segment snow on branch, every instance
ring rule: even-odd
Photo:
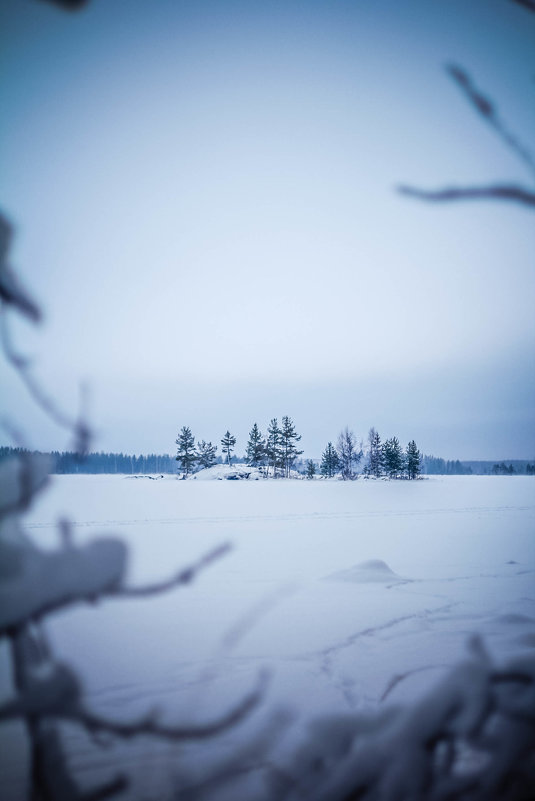
[[[456,667],[438,686],[410,707],[387,707],[377,713],[325,717],[312,722],[307,741],[293,757],[288,767],[274,777],[274,797],[290,801],[305,798],[309,801],[348,801],[352,799],[391,801],[494,801],[529,797],[529,788],[535,787],[535,765],[532,758],[535,745],[535,659],[533,655],[517,658],[505,666],[494,665],[477,638],[471,642],[471,657]]]
[[[111,797],[127,789],[128,785],[126,777],[119,775],[97,788],[89,791],[82,791],[74,777],[70,773],[63,749],[60,736],[57,730],[51,726],[45,723],[39,725],[34,739],[35,743],[34,758],[32,762],[33,784],[34,788],[38,788],[44,801],[100,801]]]
[[[130,721],[116,721],[92,713],[84,704],[81,683],[74,671],[64,664],[38,658],[31,663],[26,652],[22,658],[26,672],[24,681],[19,683],[19,695],[0,706],[0,722],[20,718],[39,719],[54,719],[78,723],[89,732],[102,732],[126,739],[141,735],[150,735],[169,740],[199,740],[211,738],[240,723],[263,699],[267,683],[267,673],[261,673],[256,687],[228,712],[221,717],[204,724],[176,725],[161,722],[158,710],[153,709],[142,716]]]
[[[108,592],[112,592],[120,586],[126,570],[127,548],[121,540],[109,537],[95,540],[84,546],[63,548],[52,552],[46,552],[29,543],[20,543],[0,541],[0,555],[7,559],[8,568],[0,585],[0,635],[22,626],[51,612],[79,601],[93,601]]]
[[[125,777],[120,775],[88,793],[82,792],[71,773],[60,736],[52,721],[46,718],[46,713],[57,707],[77,703],[80,693],[80,684],[75,674],[66,666],[53,664],[51,650],[42,627],[27,626],[11,636],[14,680],[18,696],[0,709],[0,720],[21,717],[25,719],[31,747],[31,798],[37,801],[99,801],[126,789],[128,783]]]
[[[63,520],[59,529],[64,543],[63,548],[50,552],[45,552],[28,541],[19,541],[1,534],[9,529],[4,525],[0,531],[0,558],[2,562],[2,573],[0,585],[0,636],[27,623],[37,620],[50,613],[80,601],[94,602],[104,597],[139,598],[161,594],[182,585],[190,584],[202,570],[229,552],[231,547],[228,543],[222,544],[202,557],[195,563],[173,575],[170,579],[135,588],[125,587],[123,583],[127,565],[127,547],[121,540],[111,537],[100,537],[79,548],[73,545],[69,525]]]

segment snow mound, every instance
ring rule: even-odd
[[[211,467],[203,469],[190,476],[190,480],[259,480],[262,476],[258,468],[252,467],[245,464],[237,464],[229,466],[223,464],[219,464]]]
[[[401,577],[392,570],[384,561],[377,559],[373,559],[358,564],[348,569],[336,572],[326,577],[329,579],[354,583],[381,583],[404,582],[410,580]]]

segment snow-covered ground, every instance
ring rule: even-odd
[[[357,481],[178,481],[170,476],[157,481],[116,476],[57,476],[26,519],[30,533],[42,545],[57,545],[56,520],[63,515],[72,520],[80,543],[100,533],[117,532],[130,546],[130,578],[132,585],[166,577],[223,541],[233,542],[233,552],[205,570],[194,584],[154,598],[125,601],[113,600],[56,614],[49,620],[49,633],[60,657],[75,666],[83,678],[91,706],[107,716],[125,717],[157,705],[169,721],[205,721],[229,708],[253,687],[261,670],[268,667],[271,676],[263,705],[241,726],[213,743],[202,759],[217,758],[261,728],[276,708],[292,711],[282,749],[298,740],[307,721],[320,713],[371,709],[393,702],[409,702],[422,694],[464,655],[469,635],[480,632],[490,652],[499,659],[535,646],[535,480],[530,477],[434,477],[417,482]],[[133,777],[135,797],[159,797],[182,770],[190,770],[197,748],[158,743],[147,738],[100,750],[73,727],[66,730],[75,767],[90,783],[109,774],[109,766],[121,761]],[[0,728],[0,785],[15,797],[25,766],[18,728]],[[2,697],[8,692],[6,652],[2,653]]]

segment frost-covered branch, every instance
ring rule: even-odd
[[[0,720],[21,716],[25,719],[30,745],[31,801],[100,801],[127,788],[127,780],[120,775],[88,793],[81,791],[70,770],[58,731],[43,715],[44,708],[72,703],[78,698],[80,691],[79,683],[73,672],[64,666],[50,667],[51,651],[42,630],[25,627],[11,637],[14,683],[18,694],[15,700],[6,704],[0,712]],[[43,682],[48,685],[43,695]]]
[[[494,664],[478,639],[471,643],[471,658],[460,664],[436,687],[418,702],[409,707],[388,707],[376,713],[326,717],[312,722],[307,741],[274,781],[273,797],[290,801],[305,798],[309,801],[348,801],[353,798],[368,801],[499,801],[529,797],[529,790],[535,786],[535,658],[531,655],[516,659],[503,666]]]
[[[127,548],[121,540],[109,537],[102,537],[83,546],[63,548],[52,552],[45,552],[28,542],[18,544],[0,539],[0,554],[5,560],[6,568],[0,587],[0,635],[39,619],[45,615],[79,601],[93,601],[107,593],[112,593],[120,587],[126,570]]]
[[[127,565],[127,548],[121,540],[111,537],[100,537],[83,546],[74,547],[69,527],[64,520],[59,528],[64,544],[62,548],[49,552],[41,550],[29,541],[16,538],[16,523],[4,523],[0,533],[0,557],[3,567],[0,585],[0,635],[8,632],[60,609],[78,602],[94,602],[102,598],[141,598],[163,593],[185,584],[190,584],[202,570],[229,552],[230,544],[224,544],[214,549],[192,565],[180,571],[169,579],[136,588],[125,587],[123,583]]]
[[[153,710],[131,721],[117,721],[97,715],[88,709],[83,700],[82,686],[75,672],[66,665],[48,660],[29,656],[29,650],[34,644],[22,635],[15,638],[16,662],[25,678],[16,682],[19,695],[0,706],[0,721],[22,718],[35,721],[46,719],[63,720],[80,724],[89,732],[102,732],[126,739],[142,735],[150,735],[169,740],[199,740],[211,738],[240,723],[262,701],[267,683],[267,673],[260,674],[257,686],[226,714],[219,718],[204,724],[177,725],[162,723],[158,710]],[[24,646],[19,644],[24,639]]]

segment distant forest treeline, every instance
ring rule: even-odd
[[[45,454],[52,459],[52,473],[57,474],[173,474],[177,472],[176,457],[166,454],[131,455],[122,453],[90,453],[82,458],[76,453],[55,451]],[[509,460],[505,462],[445,460],[438,457],[422,455],[421,472],[426,475],[535,475],[535,460],[531,463],[525,460]],[[25,449],[0,446],[0,461]],[[306,469],[306,460],[297,460],[296,469],[304,473]],[[231,463],[240,463],[245,461],[245,457],[232,456]],[[220,464],[223,458],[219,457],[215,460]]]
[[[53,452],[44,454],[52,459],[52,473],[61,474],[161,474],[176,472],[176,460],[167,454],[163,455],[150,454],[137,456],[120,453],[90,453],[83,456],[73,452]],[[23,450],[19,448],[0,447],[0,460]]]

